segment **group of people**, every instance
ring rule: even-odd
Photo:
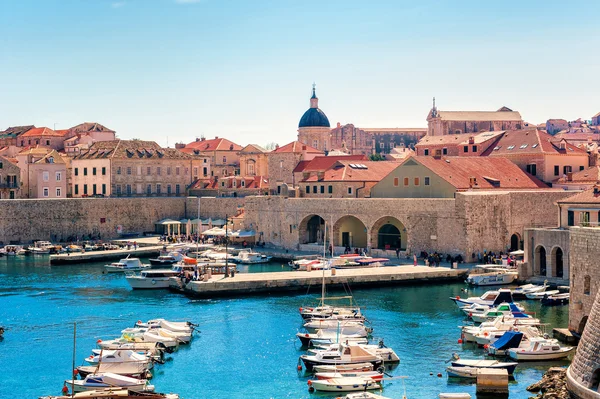
[[[459,254],[455,256],[448,254],[444,257],[444,255],[436,252],[430,253],[425,252],[427,251],[422,251],[420,257],[424,259],[429,266],[436,267],[440,266],[441,261],[445,259],[446,262],[450,264],[455,263],[453,262],[461,263],[464,261],[463,257]]]
[[[507,253],[500,251],[496,253],[492,251],[488,251],[484,250],[483,254],[480,252],[478,252],[477,257],[477,261],[481,264],[501,264],[505,263],[510,266],[516,265],[516,258]],[[473,253],[473,259],[475,256]]]

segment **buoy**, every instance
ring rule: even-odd
[[[459,338],[458,340],[458,344],[462,344],[463,342],[463,340]]]
[[[103,341],[100,339],[99,339],[97,340],[97,344],[99,344]]]
[[[490,334],[488,332],[484,332],[484,336],[488,337],[487,336]]]
[[[438,373],[437,375],[438,377],[442,377],[442,373]]]
[[[297,368],[297,370],[300,370],[298,371],[302,370],[302,366],[300,365],[298,365]]]
[[[79,374],[79,371],[76,369],[73,370],[73,375],[76,376]]]
[[[301,308],[300,306],[299,311],[302,312],[303,310],[302,306]]]
[[[315,388],[311,386],[310,386],[308,390],[310,393],[314,392]]]
[[[432,374],[434,373],[430,372],[430,376],[434,375]]]
[[[312,381],[310,380],[308,380],[307,383],[309,386],[312,386]]]
[[[455,299],[458,300],[460,299],[460,296],[456,296]]]
[[[487,345],[486,343],[483,347],[485,348],[483,349],[488,349],[489,347],[488,343]]]
[[[469,317],[472,317],[473,316],[472,313],[469,313]]]
[[[91,359],[95,356],[92,355],[90,355],[89,358]]]
[[[63,385],[62,391],[65,395],[66,394],[68,393],[68,389],[66,385]]]
[[[142,322],[143,321],[139,320],[138,319],[137,324],[142,324]]]

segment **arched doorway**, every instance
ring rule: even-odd
[[[579,324],[577,332],[580,334],[583,334],[583,332],[588,320],[588,316],[584,316],[581,320]]]
[[[559,247],[555,247],[553,250],[552,258],[554,265],[554,270],[557,278],[562,278],[564,275],[563,254],[563,250]]]
[[[516,233],[512,235],[510,241],[510,251],[516,251],[520,249],[523,249],[523,247],[520,235]]]
[[[299,227],[299,240],[300,244],[319,243],[323,243],[324,229],[325,222],[323,218],[318,215],[309,215],[303,219]]]
[[[375,222],[371,229],[371,243],[374,248],[385,250],[394,250],[398,248],[405,251],[407,247],[407,232],[405,226],[397,218],[391,217],[383,217]]]
[[[334,225],[334,245],[353,248],[367,248],[367,230],[365,224],[357,218],[353,216],[347,215],[339,219]]]
[[[539,273],[539,275],[546,276],[547,274],[546,253],[545,247],[544,247],[540,245],[536,248],[535,253],[535,259],[536,269]]]

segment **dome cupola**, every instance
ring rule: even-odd
[[[312,96],[310,99],[310,108],[305,112],[300,120],[298,128],[309,127],[330,127],[329,121],[327,117],[322,110],[318,108],[318,98],[316,95],[315,84],[313,84]]]

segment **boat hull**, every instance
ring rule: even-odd
[[[574,348],[570,348],[569,350],[563,350],[559,352],[548,353],[530,352],[524,352],[512,350],[508,350],[508,355],[511,359],[519,361],[538,361],[555,360],[562,359],[566,358],[573,352]]]
[[[509,375],[513,375],[514,372],[518,364],[514,363],[506,363],[508,364],[501,363],[494,365],[481,365],[473,366],[475,365],[461,363],[460,361],[455,361],[450,364],[454,367],[463,367],[467,366],[481,368],[502,369],[506,369]]]
[[[331,365],[340,365],[361,364],[367,362],[372,364],[375,370],[383,364],[383,360],[379,359],[368,361],[366,361],[363,359],[355,361],[343,361],[339,359],[329,359],[317,360],[313,358],[304,355],[300,357],[307,371],[313,371],[314,366]]]
[[[349,392],[380,389],[381,387],[379,383],[374,380],[370,379],[366,379],[361,381],[349,382],[348,383],[342,382],[343,378],[338,379],[328,380],[317,380],[311,381],[311,385],[316,391],[331,392]]]
[[[126,279],[130,285],[132,289],[168,289],[170,284],[170,277],[150,278],[140,278],[136,276],[127,276]]]

